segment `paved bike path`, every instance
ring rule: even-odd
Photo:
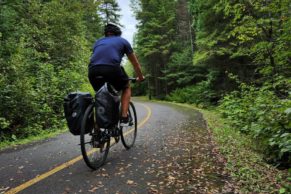
[[[174,107],[163,104],[153,103],[142,103],[151,109],[152,115],[145,125],[138,129],[138,135],[135,147],[128,151],[119,143],[111,148],[106,165],[94,172],[89,169],[82,160],[79,161],[59,171],[19,192],[22,193],[210,193],[219,193],[225,190],[226,184],[228,187],[228,178],[223,172],[223,165],[216,162],[216,156],[212,154],[212,147],[206,127],[205,123],[200,113],[187,109]],[[0,153],[0,188],[13,188],[66,162],[80,155],[79,137],[67,133],[54,138],[28,146],[20,147],[16,150],[8,150]],[[146,117],[148,113],[147,109],[139,103],[136,103],[139,121]]]
[[[79,143],[79,136],[74,136],[69,133],[65,133],[53,138],[28,145],[23,146],[19,146],[13,149],[4,150],[0,152],[0,193],[9,188],[13,188],[19,185],[60,165],[80,155],[81,153]],[[146,110],[137,103],[138,117],[139,121],[146,116]]]

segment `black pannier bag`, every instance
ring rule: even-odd
[[[97,125],[101,128],[111,129],[118,122],[119,116],[119,102],[120,102],[118,93],[115,91],[111,91],[111,87],[106,84],[103,85],[96,93],[95,97],[96,111],[96,119]]]
[[[81,129],[82,120],[87,107],[93,102],[93,98],[91,94],[87,92],[72,92],[67,95],[64,99],[64,110],[66,121],[67,119],[67,124],[71,133],[74,135],[80,135]],[[93,111],[87,122],[89,123],[85,133],[89,133],[93,126],[94,122],[94,116]]]

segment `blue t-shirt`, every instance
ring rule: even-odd
[[[90,60],[90,67],[97,65],[102,65],[119,66],[124,55],[125,54],[129,54],[133,52],[133,50],[129,42],[125,39],[121,37],[117,36],[108,36],[110,37],[105,37],[100,39],[96,41],[93,47],[93,53]]]

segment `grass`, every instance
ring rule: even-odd
[[[17,139],[14,141],[1,141],[0,144],[0,150],[17,146],[31,143],[42,140],[54,137],[58,135],[67,131],[68,129],[65,127],[64,127],[60,129],[53,129],[45,131],[42,132],[36,135],[31,135],[23,139]]]
[[[248,137],[238,132],[238,130],[232,128],[228,121],[220,117],[219,113],[215,110],[200,110],[203,114],[204,118],[206,119],[210,129],[212,130],[215,141],[218,143],[220,152],[225,158],[227,161],[226,167],[229,172],[233,178],[238,184],[242,193],[285,193],[289,192],[290,187],[290,183],[287,179],[287,171],[280,171],[275,167],[266,163],[263,157],[260,153],[255,151],[253,148],[257,147],[255,142]]]
[[[149,100],[148,96],[134,96],[133,95],[132,100],[148,101]]]

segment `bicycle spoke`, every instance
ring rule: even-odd
[[[121,130],[122,131],[121,138],[123,144],[126,149],[129,149],[134,145],[137,133],[137,118],[135,108],[132,102],[130,102],[130,104],[129,108],[128,113],[130,120],[131,126],[127,127],[122,127]]]
[[[81,149],[84,160],[88,167],[89,167],[95,170],[96,169],[103,165],[107,157],[109,151],[110,145],[110,137],[106,142],[105,140],[104,144],[102,148],[99,148],[95,147],[99,145],[100,137],[99,135],[95,135],[99,133],[99,129],[95,129],[94,126],[96,125],[89,125],[88,119],[89,115],[92,115],[93,108],[92,104],[85,112],[82,124],[80,139],[81,143]],[[89,133],[88,129],[90,129]]]

